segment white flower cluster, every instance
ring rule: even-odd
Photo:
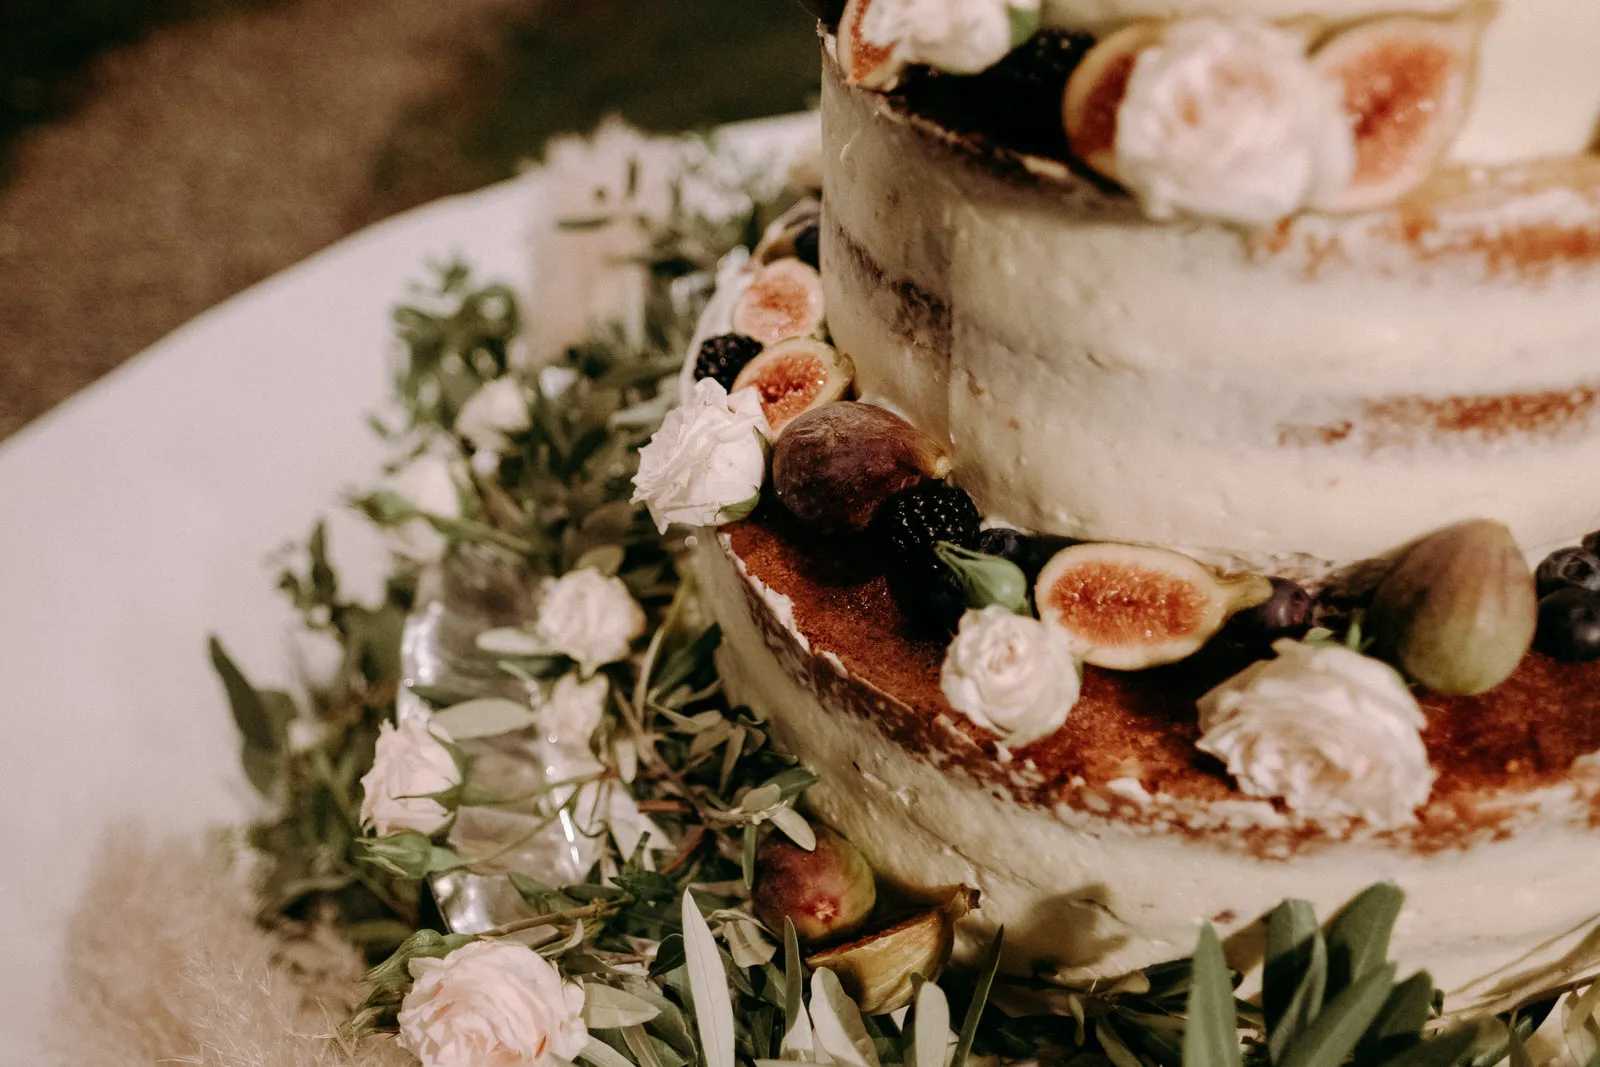
[[[731,394],[712,377],[697,381],[686,404],[668,413],[658,431],[640,452],[633,502],[645,502],[662,533],[673,523],[695,526],[714,526],[749,513],[765,479],[767,423],[755,389],[740,389]]]
[[[966,612],[944,660],[940,686],[952,706],[976,724],[1000,735],[1007,744],[1021,746],[1051,734],[1064,723],[1080,692],[1080,674],[1066,630],[996,606]]]
[[[631,643],[645,632],[647,621],[644,613],[621,580],[590,568],[579,568],[549,583],[542,597],[535,626],[535,637],[551,651],[565,655],[574,660],[585,678],[602,666],[625,658],[631,653]]]
[[[589,1038],[582,1018],[583,986],[563,980],[557,968],[529,947],[513,942],[477,941],[457,949],[443,958],[413,958],[408,965],[415,984],[404,999],[398,1017],[398,1043],[428,1067],[546,1067],[574,1060]]]
[[[444,746],[453,740],[443,727],[410,717],[396,725],[385,722],[380,728],[372,767],[360,781],[364,792],[360,813],[362,825],[383,836],[410,830],[432,836],[450,819],[450,811],[432,795],[450,790],[461,783],[460,769],[450,751]]]
[[[1148,214],[1159,219],[1187,214],[1253,225],[1268,224],[1340,192],[1348,183],[1355,161],[1353,133],[1343,111],[1338,87],[1312,70],[1300,37],[1265,23],[1199,18],[1172,23],[1153,45],[1138,52],[1116,120],[1115,177],[1141,200]]]
[[[460,518],[462,511],[458,482],[458,465],[445,456],[435,453],[425,453],[412,460],[386,480],[384,487],[404,500],[420,513],[446,519]],[[416,563],[426,564],[441,559],[448,544],[447,538],[425,518],[418,516],[384,532],[390,549],[398,557]]]
[[[893,47],[897,63],[922,64],[955,74],[976,74],[994,65],[1019,43],[1018,38],[1038,24],[1040,0],[875,0],[863,15],[862,36],[877,45]]]
[[[1199,702],[1202,737],[1197,747],[1222,759],[1242,790],[1254,796],[1282,798],[1290,809],[1305,816],[1324,819],[1361,818],[1376,828],[1396,827],[1413,821],[1415,809],[1427,801],[1435,776],[1419,733],[1426,719],[1402,677],[1388,665],[1341,646],[1280,640],[1273,645],[1277,658],[1258,662],[1205,695]]]

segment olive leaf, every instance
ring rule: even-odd
[[[978,964],[978,978],[957,1042],[948,1067],[964,1067],[973,1047],[984,1010],[999,967],[1004,940],[1004,927],[999,927]]]
[[[1351,1053],[1385,1002],[1392,987],[1394,964],[1386,964],[1351,984],[1337,996],[1330,999],[1319,1014],[1288,1043],[1276,1067],[1339,1067]]]
[[[485,697],[471,700],[434,712],[431,722],[443,728],[457,741],[494,737],[526,729],[538,722],[538,715],[525,704],[503,698]]]
[[[948,1001],[943,991],[934,981],[919,980],[914,1002],[913,1039],[912,1058],[907,1067],[944,1067],[944,1059],[950,1043],[950,1013]]]
[[[879,1067],[879,1058],[859,1008],[845,991],[837,976],[826,967],[819,967],[812,975],[810,1010],[814,1037],[817,1047],[841,1067]]]
[[[596,1067],[638,1067],[620,1053],[594,1036],[590,1036],[585,1045],[578,1053],[578,1058],[592,1064]]]
[[[1391,933],[1404,899],[1402,891],[1392,883],[1379,883],[1366,888],[1338,911],[1325,927],[1328,956],[1327,997],[1334,998],[1347,987],[1383,966],[1387,960]]]
[[[1191,983],[1187,999],[1187,1022],[1183,1043],[1183,1067],[1240,1067],[1241,1062],[1231,977],[1224,958],[1220,941],[1210,923],[1202,926],[1194,957]]]
[[[689,980],[704,1067],[735,1067],[734,1030],[731,995],[720,952],[705,920],[690,893],[685,891],[682,898],[681,915]]]
[[[583,1020],[586,1026],[593,1029],[618,1029],[637,1026],[656,1018],[660,1013],[656,1006],[629,992],[597,982],[585,982],[584,987]]]

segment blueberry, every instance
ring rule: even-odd
[[[1311,595],[1295,581],[1271,576],[1272,595],[1264,602],[1239,614],[1233,624],[1242,634],[1265,640],[1281,637],[1299,637],[1308,630],[1313,601]]]
[[[1600,558],[1590,549],[1579,547],[1570,547],[1555,550],[1541,562],[1536,573],[1537,593],[1542,598],[1562,588],[1574,587],[1600,593]]]
[[[1541,599],[1534,647],[1559,662],[1578,663],[1600,659],[1600,594],[1588,589],[1570,586],[1555,591]]]
[[[820,269],[820,228],[815,222],[807,225],[796,234],[794,240],[795,254],[798,259],[815,269]]]
[[[1006,559],[1020,566],[1024,565],[1031,553],[1031,548],[1028,537],[1016,530],[1005,527],[994,527],[981,532],[977,546],[978,551]]]

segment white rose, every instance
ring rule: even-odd
[[[1151,217],[1166,218],[1183,213],[1253,225],[1269,224],[1346,185],[1355,161],[1353,135],[1342,110],[1336,86],[1313,73],[1298,36],[1263,23],[1197,18],[1174,23],[1157,43],[1138,54],[1117,117],[1115,152],[1117,178],[1140,198]]]
[[[584,993],[580,984],[564,982],[556,968],[531,948],[510,942],[477,941],[457,949],[443,958],[413,958],[409,965],[415,983],[403,1002],[398,1016],[399,1044],[417,1057],[425,1067],[543,1067],[572,1060],[588,1041],[582,1017]]]
[[[385,487],[404,499],[420,512],[447,518],[458,518],[461,513],[460,497],[450,461],[439,455],[425,454],[414,459],[387,480]],[[386,539],[392,552],[405,559],[421,563],[435,562],[443,555],[448,539],[423,518],[414,518],[386,531]]]
[[[569,672],[556,682],[548,698],[537,709],[541,730],[549,740],[564,745],[585,747],[602,719],[609,692],[609,682],[602,675],[583,682],[577,673]]]
[[[450,812],[430,795],[450,789],[460,783],[460,770],[451,754],[442,744],[452,741],[447,731],[441,726],[410,717],[397,726],[384,722],[377,740],[373,766],[361,780],[364,793],[360,813],[362,825],[382,835],[411,830],[432,836],[448,821]]]
[[[1254,796],[1283,798],[1290,810],[1316,818],[1362,817],[1378,828],[1410,823],[1417,807],[1427,801],[1435,776],[1420,736],[1425,717],[1402,677],[1386,664],[1338,645],[1310,645],[1283,639],[1273,645],[1277,658],[1256,663],[1203,696],[1198,702],[1202,734],[1197,747],[1223,760],[1243,791]]]
[[[454,431],[469,442],[474,449],[502,454],[511,447],[510,435],[527,431],[531,425],[529,405],[519,383],[511,377],[503,377],[486,383],[463,404],[456,417]]]
[[[766,458],[764,443],[768,428],[756,389],[740,389],[730,395],[719,382],[707,377],[696,383],[686,404],[668,413],[660,428],[640,453],[633,502],[646,502],[662,533],[674,522],[694,526],[716,525],[736,516],[757,498],[765,476]]]
[[[862,24],[862,35],[875,44],[895,46],[897,60],[909,64],[923,64],[951,73],[974,74],[992,67],[1018,44],[1015,27],[1037,25],[1039,0],[878,0],[868,8]]]
[[[1053,733],[1064,722],[1079,696],[1080,678],[1067,633],[1061,629],[995,606],[965,612],[942,666],[941,687],[952,706],[980,726],[1000,734],[1006,743],[1020,746]]]
[[[541,602],[535,629],[536,637],[552,650],[570,657],[577,662],[583,675],[588,676],[601,666],[626,658],[630,654],[632,641],[645,633],[646,617],[621,580],[588,568],[572,571],[550,583]]]

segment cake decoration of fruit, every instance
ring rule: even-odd
[[[1600,21],[1553,0],[1340,1],[852,0],[815,6],[822,21],[822,200],[758,206],[760,240],[662,279],[647,351],[616,342],[553,355],[567,383],[522,393],[545,419],[512,420],[467,463],[437,382],[407,395],[417,426],[447,428],[437,471],[460,493],[449,509],[381,491],[361,503],[388,530],[433,533],[430,580],[473,592],[472,677],[521,688],[517,699],[401,687],[459,775],[427,796],[445,819],[358,838],[354,852],[413,889],[426,877],[452,931],[419,930],[377,972],[357,1028],[396,1025],[413,1052],[426,1046],[407,1021],[422,978],[467,942],[527,935],[583,993],[581,1058],[600,1067],[811,1063],[965,1065],[970,1055],[1158,1065],[1524,1063],[1538,1024],[1556,1017],[1570,1062],[1592,1058],[1600,961],[1600,497],[1582,490],[1600,458],[1600,163],[1591,150],[1600,83],[1558,83],[1583,99],[1584,127],[1540,122],[1477,159],[1515,81],[1544,84],[1523,46],[1572,34],[1600,47]],[[516,919],[466,922],[489,884],[510,888]],[[448,595],[405,601],[437,636]],[[514,858],[533,841],[555,843],[544,875]],[[327,581],[285,583],[329,611]],[[421,377],[457,371],[415,346]],[[480,841],[506,805],[526,820]],[[537,764],[533,794],[510,787]]]

